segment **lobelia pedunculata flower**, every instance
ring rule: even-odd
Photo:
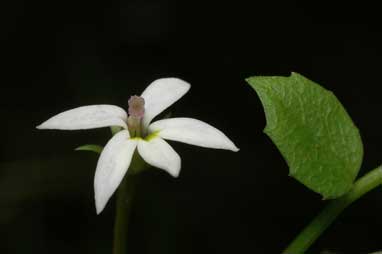
[[[52,117],[36,128],[41,129],[76,130],[118,126],[123,128],[108,141],[99,158],[96,169],[94,183],[96,210],[98,215],[103,210],[108,201],[120,184],[130,165],[135,149],[146,163],[166,171],[174,177],[178,177],[181,166],[181,158],[164,139],[176,141],[203,147],[235,151],[239,150],[229,138],[219,130],[204,122],[191,118],[174,118],[159,120],[150,124],[153,118],[162,112],[189,91],[190,85],[185,81],[175,78],[163,78],[154,81],[145,89],[141,96],[132,96],[128,102],[128,114],[120,107],[112,105],[94,105],[78,107],[61,113]]]

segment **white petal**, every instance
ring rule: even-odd
[[[190,89],[190,84],[180,79],[176,78],[163,78],[154,81],[148,86],[142,94],[141,97],[143,97],[145,101],[145,113],[143,121],[144,126],[148,126],[152,119],[179,99]]]
[[[193,145],[210,148],[223,149],[231,150],[235,152],[239,150],[231,140],[223,133],[219,130],[208,124],[199,120],[190,118],[171,118],[157,121],[153,123],[149,126],[149,132],[158,132],[159,136],[165,139],[177,141]]]
[[[88,129],[104,127],[111,126],[119,126],[127,128],[126,124],[127,116],[126,112],[121,108],[117,106],[111,105],[92,105],[90,106],[84,106],[65,111],[52,117],[37,127],[39,129],[52,129],[69,130]]]
[[[175,151],[167,142],[160,138],[156,137],[149,140],[150,141],[143,140],[139,140],[138,145],[138,151],[142,158],[149,164],[155,167],[162,169],[166,171],[174,177],[177,177],[179,174],[181,166],[181,160],[179,155]]]
[[[114,135],[113,137],[105,146],[99,158],[95,174],[94,185],[96,208],[98,215],[103,210],[106,204],[121,182],[129,167],[138,141],[134,139],[129,139],[129,133],[127,130],[123,130]]]

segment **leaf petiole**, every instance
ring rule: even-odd
[[[379,166],[362,177],[355,182],[351,190],[343,196],[337,199],[331,201],[299,234],[289,245],[284,251],[283,254],[303,254],[332,223],[341,213],[348,206],[368,192],[382,184],[382,166]]]

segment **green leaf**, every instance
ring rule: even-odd
[[[325,199],[336,198],[344,194],[350,190],[361,166],[363,154],[363,146],[359,132],[344,108],[332,92],[327,90],[297,73],[293,73],[288,77],[269,77],[259,76],[248,78],[247,82],[255,89],[264,107],[267,123],[264,131],[271,139],[280,151],[288,164],[290,175],[312,190],[321,194]]]
[[[103,148],[102,146],[91,144],[87,145],[84,145],[76,148],[75,150],[78,151],[90,151],[100,154],[102,152]]]

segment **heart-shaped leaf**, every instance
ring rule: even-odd
[[[246,79],[248,83],[255,89],[264,107],[267,123],[264,131],[271,139],[280,151],[289,166],[290,175],[312,190],[321,194],[326,199],[339,197],[349,191],[359,171],[363,155],[363,147],[359,132],[344,108],[333,93],[297,73],[293,73],[288,77],[271,77],[257,76]]]

